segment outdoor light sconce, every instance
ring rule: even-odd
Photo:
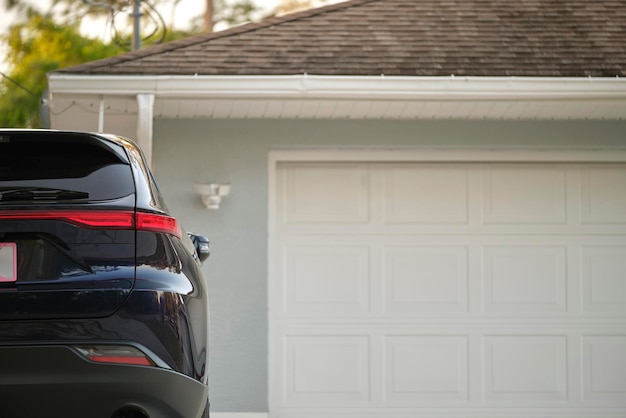
[[[222,198],[228,195],[230,191],[230,183],[221,184],[217,183],[212,183],[208,184],[195,182],[193,185],[193,191],[199,194],[203,202],[207,209],[214,210],[218,209],[221,202]]]

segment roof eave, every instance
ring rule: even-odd
[[[350,103],[350,108],[368,107],[367,115],[358,111],[346,113],[346,106],[336,106],[338,110],[331,115],[327,110],[324,116],[332,118],[389,118],[412,119],[428,118],[501,119],[626,119],[626,80],[619,78],[468,77],[326,76],[304,74],[279,76],[238,76],[94,75],[53,74],[48,77],[51,97],[78,97],[99,96],[134,97],[138,94],[154,94],[156,106],[173,101],[210,101],[214,108],[222,103],[232,109],[233,103],[250,103],[271,102],[274,109],[281,109],[280,103]],[[319,106],[301,106],[301,111],[291,116],[296,118],[319,117]],[[263,117],[273,118],[283,116],[265,111]],[[230,117],[247,117],[237,112],[229,112]],[[155,112],[156,116],[168,117],[167,113]],[[176,117],[199,117],[183,114]],[[205,114],[200,117],[217,117],[210,114]]]

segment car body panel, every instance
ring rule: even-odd
[[[35,346],[0,347],[0,417],[68,417],[111,418],[116,411],[133,408],[144,412],[151,418],[184,418],[200,416],[205,406],[198,399],[207,399],[207,387],[196,380],[166,368],[101,364],[86,360],[69,346],[61,344],[44,344]]]

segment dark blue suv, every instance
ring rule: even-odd
[[[139,148],[129,140],[113,135],[43,130],[0,130],[0,418],[50,417],[111,418],[186,418],[209,417],[207,380],[208,306],[207,286],[199,265],[208,255],[208,242],[205,237],[185,233],[169,212]]]

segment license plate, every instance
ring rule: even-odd
[[[17,279],[17,245],[14,243],[0,243],[0,282],[15,282]]]

